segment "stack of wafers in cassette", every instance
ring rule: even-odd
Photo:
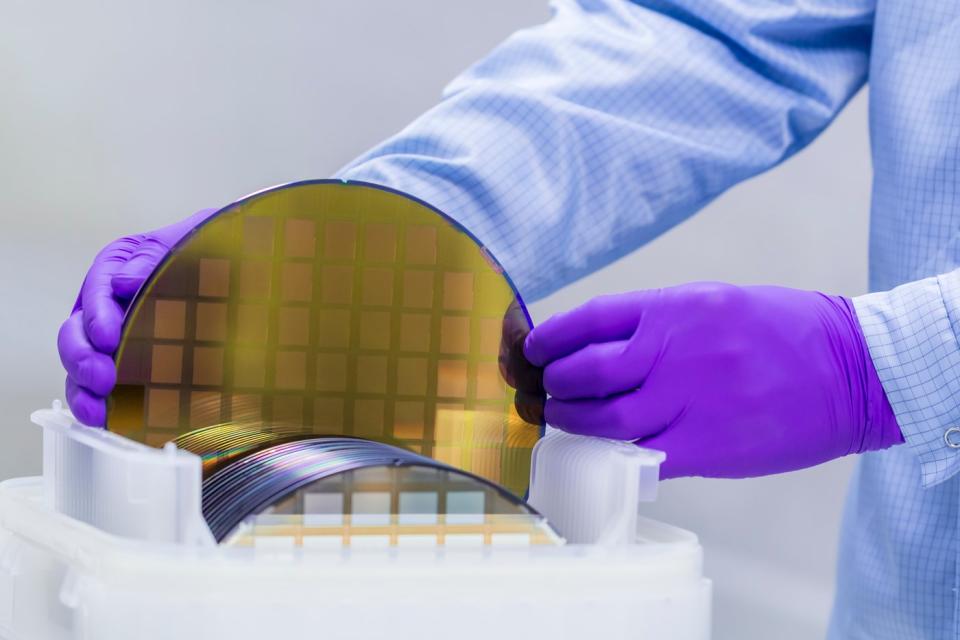
[[[249,196],[221,210],[177,245],[130,304],[117,360],[118,383],[108,405],[108,429],[157,447],[172,441],[204,458],[204,512],[217,538],[225,541],[256,514],[315,516],[302,502],[312,486],[384,469],[430,469],[434,480],[412,493],[400,485],[376,493],[379,507],[396,525],[409,502],[446,526],[465,516],[462,495],[448,504],[450,478],[469,488],[473,507],[481,516],[538,518],[521,499],[527,486],[532,448],[542,433],[542,394],[517,393],[508,383],[503,355],[504,317],[509,317],[515,331],[528,332],[531,321],[514,287],[490,253],[454,221],[418,200],[374,185],[315,180],[276,188]],[[349,496],[340,500],[340,519],[372,515],[365,512]],[[303,513],[277,514],[277,505],[297,503]]]

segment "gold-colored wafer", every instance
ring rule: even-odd
[[[150,279],[131,305],[117,357],[118,383],[109,403],[107,426],[111,430],[155,446],[177,439],[208,459],[209,469],[218,468],[217,445],[205,450],[204,440],[230,432],[251,439],[237,447],[256,447],[263,433],[353,436],[399,446],[488,479],[522,496],[528,483],[531,450],[543,426],[523,419],[539,412],[517,411],[515,391],[505,382],[498,362],[504,313],[512,306],[524,309],[515,290],[495,260],[468,232],[428,205],[397,192],[365,184],[315,180],[256,193],[220,211],[181,242]]]

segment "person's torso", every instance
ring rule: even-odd
[[[877,291],[953,270],[960,266],[960,3],[918,0],[878,3],[870,68],[870,121],[874,175],[870,246],[870,288]],[[960,637],[959,591],[960,581],[960,479],[955,477],[935,487],[923,490],[916,456],[905,445],[864,457],[859,464],[846,510],[838,574],[838,594],[831,630],[832,638],[883,638],[935,640]]]
[[[885,290],[902,283],[950,271],[960,265],[960,3],[926,0],[906,2],[878,2],[869,75],[871,140],[874,174],[870,254],[871,290]]]

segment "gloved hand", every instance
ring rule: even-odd
[[[542,378],[543,370],[531,364],[523,354],[524,341],[529,333],[529,325],[523,310],[514,299],[504,313],[498,361],[500,374],[507,383],[516,390],[514,404],[519,416],[530,424],[542,424],[544,412],[545,395]]]
[[[96,257],[86,276],[72,313],[59,329],[58,348],[63,365],[67,372],[66,387],[67,401],[76,418],[82,423],[93,426],[104,426],[106,415],[106,399],[115,384],[116,372],[112,356],[119,344],[125,310],[143,283],[179,240],[218,209],[204,209],[180,222],[151,232],[121,238],[107,245]]]
[[[544,366],[544,386],[550,395],[545,408],[546,422],[567,431],[627,440],[668,454],[660,476],[751,477],[800,469],[853,453],[882,449],[904,441],[870,356],[851,301],[845,298],[773,286],[741,287],[716,283],[694,283],[680,286],[597,298],[572,311],[555,316],[535,328],[525,339],[524,352],[533,365]]]

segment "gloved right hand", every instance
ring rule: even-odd
[[[135,294],[154,270],[184,236],[212,215],[218,209],[203,209],[182,221],[154,231],[121,238],[109,244],[97,254],[85,278],[71,314],[61,327],[58,336],[58,349],[66,374],[66,400],[79,422],[92,426],[104,426],[106,417],[106,399],[116,383],[116,370],[112,357],[119,344],[125,312]]]
[[[525,339],[524,354],[533,365],[544,367],[543,384],[550,396],[545,405],[546,422],[567,432],[626,440],[668,454],[660,470],[660,479],[688,476],[746,478],[802,469],[850,454],[885,449],[905,440],[874,364],[851,299],[777,286],[738,286],[720,283],[697,282],[597,298],[574,310],[554,316],[532,330]]]

